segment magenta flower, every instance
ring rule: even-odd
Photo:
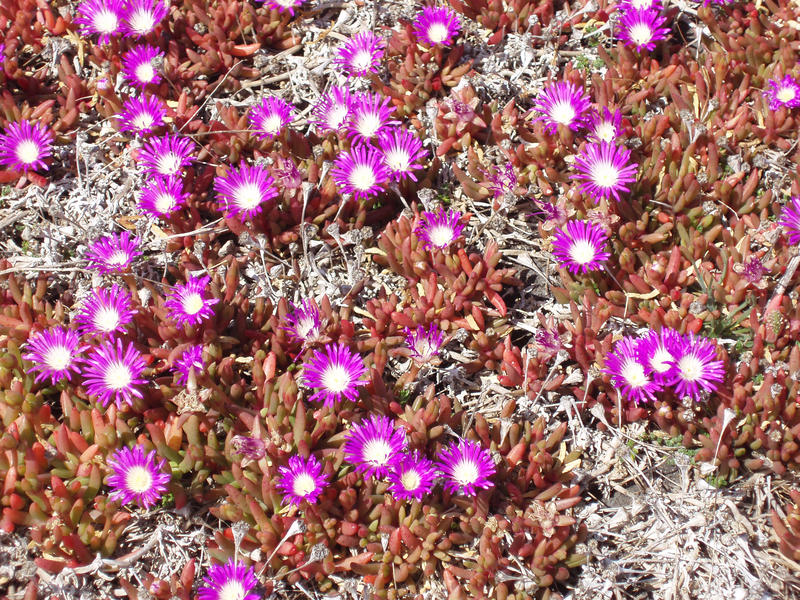
[[[661,386],[667,385],[668,376],[681,352],[684,341],[682,336],[676,331],[670,328],[664,327],[660,332],[650,331],[638,341],[638,348],[644,368],[657,384]]]
[[[83,373],[85,386],[90,396],[97,397],[102,406],[106,407],[113,401],[121,410],[123,403],[133,405],[133,397],[142,398],[144,394],[134,386],[145,384],[147,380],[140,378],[146,367],[146,363],[140,353],[130,343],[125,346],[118,337],[114,342],[105,342],[99,347],[85,360]]]
[[[409,178],[418,181],[413,171],[424,168],[424,163],[416,162],[428,154],[423,148],[422,142],[418,137],[406,129],[392,128],[379,134],[378,145],[383,155],[384,160],[391,173],[391,179],[399,182]]]
[[[187,326],[194,326],[214,315],[212,306],[220,301],[215,298],[206,298],[205,294],[211,277],[205,276],[200,278],[189,277],[185,284],[176,285],[166,299],[164,305],[169,312],[168,317],[178,325]]]
[[[172,135],[168,135],[152,137],[144,143],[139,153],[138,158],[146,172],[154,175],[166,177],[177,177],[181,175],[183,168],[191,164],[194,160],[193,153],[195,145],[189,138],[178,135]]]
[[[495,465],[489,452],[481,447],[480,443],[462,439],[440,451],[436,465],[444,477],[443,487],[451,493],[462,493],[467,496],[476,496],[477,488],[486,489],[493,487],[494,483],[488,479],[496,473]]]
[[[162,0],[128,0],[123,20],[123,25],[126,35],[130,36],[139,37],[145,36],[155,30],[156,26],[168,15],[168,5]]]
[[[434,248],[445,249],[459,237],[464,228],[460,222],[462,215],[459,211],[453,210],[446,211],[441,207],[437,213],[428,212],[426,211],[422,213],[419,226],[414,231],[418,238],[423,241],[424,247],[426,249]]]
[[[422,325],[417,326],[414,330],[406,329],[406,344],[411,351],[411,355],[415,362],[422,364],[427,363],[438,354],[444,340],[444,334],[438,327],[436,323],[431,323],[427,328]]]
[[[288,12],[291,16],[295,16],[295,8],[299,7],[305,0],[266,0],[265,6],[271,10],[275,10],[279,12]]]
[[[369,383],[360,379],[367,371],[360,356],[354,353],[346,346],[342,344],[329,344],[324,349],[315,351],[310,361],[304,365],[302,378],[306,386],[313,388],[322,388],[309,398],[309,401],[324,401],[323,406],[331,407],[341,402],[343,397],[355,402],[358,397],[358,387]]]
[[[301,302],[301,304],[285,317],[287,325],[281,328],[289,332],[289,337],[298,342],[305,344],[316,341],[321,335],[323,325],[319,309],[313,301],[306,299]]]
[[[658,10],[652,9],[631,9],[623,12],[620,22],[620,36],[626,45],[633,47],[640,52],[644,50],[651,51],[655,48],[656,42],[665,39],[670,32],[669,28],[661,26],[666,22],[666,18],[660,15]]]
[[[800,241],[800,197],[792,197],[790,203],[784,206],[779,223],[783,228],[790,244],[797,245]]]
[[[293,119],[293,113],[294,107],[280,98],[276,97],[264,97],[261,102],[253,107],[249,113],[250,126],[252,131],[255,136],[263,140],[268,140],[277,137],[285,127],[289,125]]]
[[[566,268],[573,274],[584,274],[601,268],[601,264],[609,258],[610,254],[604,250],[609,237],[601,226],[587,221],[572,220],[568,222],[565,228],[556,231],[553,243],[553,253],[562,268]]]
[[[164,124],[164,118],[166,115],[166,106],[163,101],[155,96],[149,96],[145,95],[137,98],[135,97],[128,98],[124,103],[122,112],[117,116],[120,122],[120,131],[129,131],[135,134],[142,134],[149,133],[153,131]]]
[[[557,131],[558,125],[563,125],[577,131],[583,124],[586,114],[589,110],[590,106],[589,98],[575,85],[569,82],[556,82],[546,87],[538,97],[535,109],[542,114],[536,120],[543,122],[548,133],[553,134]]]
[[[225,565],[212,565],[209,569],[207,575],[203,580],[205,586],[200,586],[197,593],[199,600],[259,600],[259,595],[251,592],[256,586],[258,582],[255,576],[253,567],[248,567],[242,564],[237,565],[235,559],[231,557]]]
[[[356,465],[356,472],[363,472],[365,478],[370,477],[378,478],[387,475],[395,462],[406,448],[406,436],[403,430],[395,429],[390,418],[378,415],[374,415],[369,419],[353,426],[346,435],[346,440],[342,448],[346,460]]]
[[[277,197],[278,193],[274,186],[274,180],[266,167],[241,164],[238,169],[234,168],[229,169],[224,176],[217,178],[215,185],[217,192],[221,199],[226,218],[237,217],[243,222],[262,212],[263,204]]]
[[[116,273],[126,271],[136,257],[143,254],[137,248],[140,241],[138,237],[132,237],[127,230],[119,234],[112,234],[93,243],[84,254],[90,268],[96,270],[103,274]]]
[[[277,483],[277,487],[285,494],[281,503],[299,506],[306,500],[309,504],[314,504],[328,482],[329,476],[322,473],[322,464],[312,455],[306,460],[299,456],[289,457],[289,467],[279,467],[280,478]]]
[[[163,178],[158,177],[151,180],[141,191],[138,206],[144,212],[155,217],[167,217],[184,205],[190,194],[184,191],[182,182],[174,177]]]
[[[661,385],[655,381],[646,367],[642,349],[641,341],[630,337],[622,337],[615,345],[613,352],[607,356],[605,372],[609,374],[613,385],[622,393],[637,404],[642,401],[649,400],[655,400],[654,394],[662,389]]]
[[[371,72],[377,72],[383,55],[383,51],[386,45],[385,41],[370,31],[363,31],[356,34],[338,51],[338,55],[334,60],[334,64],[345,70],[350,76],[364,76]]]
[[[126,325],[132,322],[135,311],[130,294],[115,284],[110,289],[100,288],[95,289],[93,293],[84,303],[74,320],[82,334],[106,336],[115,333],[124,331]]]
[[[491,183],[489,188],[493,193],[495,199],[501,199],[514,194],[518,184],[518,179],[514,171],[513,165],[508,161],[503,167],[497,167],[494,172],[490,176]]]
[[[205,367],[202,355],[203,351],[203,344],[193,345],[188,347],[175,362],[175,368],[178,373],[178,384],[184,386],[188,383],[190,371],[193,369],[196,377],[203,373]]]
[[[449,46],[460,31],[460,20],[457,13],[449,7],[443,7],[427,6],[417,15],[413,27],[417,38],[428,46],[434,46],[438,45]]]
[[[411,455],[402,455],[392,464],[388,474],[389,490],[392,495],[402,500],[414,500],[421,501],[424,495],[429,494],[434,485],[438,473],[433,462],[416,452]]]
[[[4,134],[0,135],[0,165],[5,165],[17,171],[41,169],[47,170],[48,166],[43,160],[51,156],[51,148],[53,140],[53,133],[45,126],[37,122],[33,124],[27,121],[9,123]]]
[[[71,371],[77,372],[79,368],[78,364],[81,354],[87,347],[81,344],[78,334],[74,331],[59,327],[55,327],[49,330],[39,332],[30,337],[26,345],[27,353],[22,355],[23,359],[33,362],[33,371],[40,371],[34,381],[39,382],[48,379],[54,385],[62,380],[71,378]]]
[[[595,202],[613,196],[615,200],[619,201],[619,193],[631,191],[625,184],[636,180],[637,165],[629,163],[630,151],[611,142],[601,142],[586,145],[575,161],[574,166],[578,173],[572,177],[582,181],[580,187],[583,192],[589,194]]]
[[[613,142],[617,140],[622,133],[622,116],[620,111],[615,109],[613,113],[606,107],[602,107],[602,110],[593,110],[590,114],[588,125],[588,136],[591,141],[600,142]]]
[[[715,344],[691,334],[683,337],[683,343],[677,354],[675,362],[672,369],[667,375],[668,384],[674,387],[675,393],[680,397],[688,396],[695,400],[702,400],[702,389],[711,392],[716,390],[719,382],[723,381],[725,374],[725,369],[723,361],[716,358]]]
[[[353,194],[356,199],[366,199],[379,193],[384,189],[384,184],[388,182],[390,175],[388,168],[385,164],[381,152],[371,146],[361,145],[356,145],[348,151],[342,152],[334,163],[331,174],[341,194]]]
[[[158,48],[147,45],[135,47],[124,54],[122,58],[123,69],[123,73],[127,80],[134,86],[143,88],[150,84],[156,84],[160,82],[161,78],[157,70],[157,66],[163,59],[164,53],[160,52]]]
[[[790,108],[794,108],[800,106],[800,85],[793,77],[786,75],[780,80],[775,79],[768,82],[770,88],[766,91],[766,95],[769,100],[769,108],[774,111],[783,106]]]
[[[257,438],[239,435],[237,435],[232,438],[231,442],[234,452],[254,461],[258,461],[266,455],[266,445],[264,441]]]
[[[99,34],[98,44],[104,45],[109,43],[111,36],[121,31],[124,8],[123,0],[84,0],[77,8],[78,15],[73,22],[81,26],[80,32],[85,35]]]
[[[135,503],[145,508],[149,508],[158,502],[163,495],[171,478],[171,474],[164,471],[166,460],[156,461],[156,451],[152,450],[146,454],[143,446],[137,445],[132,448],[123,448],[116,451],[108,461],[113,473],[108,479],[108,484],[112,489],[110,499],[119,500],[123,504]]]
[[[272,172],[278,184],[278,187],[283,187],[287,189],[299,189],[302,185],[304,178],[303,174],[291,158],[285,158],[279,155],[272,167]]]
[[[344,87],[332,86],[328,92],[321,97],[318,103],[314,108],[310,122],[316,126],[322,132],[336,132],[343,128],[349,118],[352,101],[351,95],[348,89]]]
[[[378,135],[386,132],[389,126],[399,124],[397,120],[393,119],[394,108],[390,106],[391,100],[378,94],[364,93],[355,96],[350,105],[349,119],[346,125],[348,135],[355,139],[355,141],[367,143]]]
[[[640,9],[644,10],[651,9],[661,10],[663,8],[660,0],[622,0],[618,6],[618,10],[623,11],[635,10]]]

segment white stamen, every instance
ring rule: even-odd
[[[689,354],[684,356],[679,360],[677,365],[682,379],[689,382],[696,381],[702,378],[704,363],[693,354]]]
[[[398,147],[389,149],[385,154],[385,162],[393,172],[405,172],[409,170],[410,166],[411,157],[408,151]]]
[[[308,472],[302,472],[295,477],[292,486],[292,490],[295,495],[301,497],[305,497],[316,489],[317,485],[313,477]]]
[[[242,600],[246,596],[246,592],[241,582],[237,579],[230,579],[220,588],[217,596],[217,600]]]
[[[119,20],[117,15],[115,12],[108,10],[103,10],[95,13],[92,23],[95,30],[102,34],[109,34],[115,32],[119,26]]]
[[[58,371],[63,370],[69,366],[72,361],[72,354],[69,348],[64,346],[52,346],[47,352],[44,357],[44,361],[51,370]]]
[[[650,365],[653,370],[659,373],[664,373],[669,370],[674,359],[670,352],[663,347],[659,347],[653,354],[650,361]]]
[[[380,129],[381,123],[379,116],[374,113],[366,113],[359,116],[356,128],[360,135],[366,138],[372,138],[378,131]]]
[[[118,311],[111,307],[103,307],[95,314],[94,321],[95,327],[101,331],[106,332],[112,331],[118,327],[120,323],[120,317]]]
[[[597,186],[604,188],[610,188],[616,185],[619,179],[619,171],[613,164],[608,161],[598,161],[591,169],[591,178]]]
[[[125,479],[126,487],[131,491],[135,493],[143,493],[148,491],[151,489],[153,482],[153,477],[149,470],[143,466],[137,465],[129,468],[126,474]]]
[[[649,25],[642,23],[637,23],[629,29],[629,35],[631,40],[638,46],[643,46],[651,41],[653,33]]]
[[[622,366],[620,375],[632,388],[639,388],[645,386],[650,382],[644,370],[644,368],[638,361],[631,359],[627,359]]]
[[[154,204],[156,210],[162,214],[166,214],[172,211],[176,205],[175,197],[167,193],[160,193],[156,198]]]
[[[39,147],[33,140],[24,140],[17,145],[16,154],[17,159],[22,163],[30,165],[39,159],[40,153]]]
[[[159,173],[167,176],[176,174],[180,171],[181,161],[179,156],[173,152],[168,152],[158,157],[156,167]]]
[[[129,27],[135,34],[144,35],[152,31],[156,24],[153,12],[145,9],[141,9],[130,15],[128,22]]]
[[[383,439],[372,439],[364,445],[362,456],[363,460],[368,463],[375,466],[383,466],[388,462],[393,452],[392,447]]]
[[[150,129],[153,125],[155,120],[152,114],[144,110],[136,115],[132,121],[132,125],[134,129],[139,130],[143,130]]]
[[[245,211],[253,209],[260,205],[263,200],[260,187],[255,183],[245,183],[238,186],[234,191],[233,195],[235,204],[240,208]]]
[[[270,113],[262,120],[261,125],[262,130],[267,133],[276,135],[280,132],[282,125],[282,121],[280,115],[276,113]]]
[[[477,465],[472,461],[465,458],[462,458],[453,469],[453,479],[461,485],[468,485],[474,483],[479,477],[480,473]]]
[[[429,237],[430,243],[439,248],[444,248],[452,242],[454,238],[454,233],[452,228],[444,225],[438,225],[431,228],[429,232]]]
[[[339,393],[344,391],[351,385],[351,376],[344,366],[337,364],[333,364],[326,368],[321,378],[323,387],[327,390],[333,393]]]
[[[430,25],[428,29],[427,34],[429,41],[433,44],[438,44],[442,43],[446,39],[448,34],[448,28],[444,23],[438,22]]]
[[[184,296],[182,303],[182,307],[185,313],[189,315],[193,315],[198,313],[203,308],[204,304],[203,298],[199,293],[194,292]]]
[[[123,362],[112,362],[107,368],[104,375],[104,381],[107,387],[114,390],[124,389],[130,385],[132,380],[132,375],[127,365]]]
[[[143,62],[136,67],[135,71],[135,75],[138,80],[143,83],[149,83],[154,79],[156,74],[155,70],[150,62]]]
[[[595,247],[587,240],[582,240],[584,239],[573,242],[569,249],[569,254],[571,259],[578,264],[583,265],[589,263],[595,259],[596,253]]]
[[[123,250],[116,250],[106,261],[108,265],[115,266],[121,266],[125,265],[128,261],[129,257],[128,253]]]
[[[372,64],[372,54],[367,50],[360,50],[352,59],[351,64],[355,71],[364,71],[368,69]]]
[[[776,95],[777,99],[783,103],[787,103],[795,99],[796,93],[795,88],[787,86],[779,89]]]
[[[357,165],[351,172],[349,178],[350,183],[357,191],[366,191],[372,188],[376,184],[377,180],[373,168],[369,165]]]
[[[406,471],[400,476],[400,481],[405,490],[412,491],[418,489],[421,484],[421,478],[418,472],[414,468]]]
[[[550,118],[557,123],[567,125],[571,124],[575,118],[576,114],[575,110],[570,102],[566,101],[559,101],[552,106],[550,113]]]
[[[614,140],[617,134],[616,129],[612,122],[608,121],[604,121],[599,123],[595,129],[594,133],[597,138],[602,141],[610,142]]]
[[[339,129],[344,123],[349,113],[347,106],[343,104],[335,104],[329,108],[325,119],[327,124],[330,129]]]

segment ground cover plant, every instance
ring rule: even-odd
[[[0,8],[0,588],[8,598],[404,598],[435,599],[795,597],[800,594],[800,279],[799,7],[789,0],[584,2],[451,0],[439,3],[327,2],[308,0],[8,0]]]

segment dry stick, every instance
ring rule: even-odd
[[[201,105],[184,123],[178,130],[179,132],[200,113],[208,102],[229,76],[233,69],[237,67],[245,61],[240,60],[229,68],[227,72],[211,92],[205,99]]]

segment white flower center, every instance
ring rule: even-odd
[[[572,123],[576,115],[575,109],[573,108],[572,104],[567,101],[559,101],[553,105],[550,114],[550,118],[557,123],[568,125]]]
[[[155,120],[152,114],[146,111],[140,111],[132,121],[132,125],[134,129],[139,130],[145,130],[150,129],[153,125]]]
[[[271,113],[264,118],[261,123],[261,127],[264,132],[271,134],[277,134],[280,132],[282,125],[282,120],[279,114],[275,113]]]
[[[690,382],[702,379],[704,363],[693,354],[689,354],[684,356],[679,360],[677,365],[682,379]]]
[[[136,67],[135,71],[135,75],[138,80],[143,83],[149,83],[154,79],[156,74],[155,70],[150,62],[143,62]]]
[[[362,164],[355,167],[350,174],[349,181],[354,188],[359,191],[367,191],[377,184],[377,180],[375,174],[371,166]]]
[[[351,385],[351,376],[345,367],[341,365],[336,364],[328,366],[328,367],[323,374],[322,379],[323,388],[333,393],[339,393],[344,391]]]
[[[104,375],[104,381],[106,386],[114,390],[123,389],[131,385],[132,375],[128,366],[123,362],[119,362],[117,361],[110,364],[107,368]]]
[[[576,240],[571,246],[568,253],[574,262],[581,265],[589,263],[595,259],[596,253],[595,247],[587,240]]]
[[[246,596],[246,592],[241,582],[237,579],[230,579],[220,588],[217,594],[217,600],[242,600]]]
[[[253,209],[260,205],[263,199],[259,186],[255,183],[245,183],[236,188],[233,195],[235,204],[243,210],[248,210]]]
[[[356,129],[360,135],[366,138],[372,138],[377,132],[381,125],[381,121],[379,115],[372,113],[367,113],[359,116],[357,122]]]
[[[421,478],[418,472],[414,469],[410,469],[402,474],[400,478],[400,482],[404,488],[409,491],[413,491],[419,488],[421,484]]]
[[[329,128],[333,129],[337,129],[341,127],[345,121],[348,115],[348,107],[343,104],[336,104],[331,106],[326,115],[326,122]]]
[[[351,61],[351,64],[354,70],[361,71],[365,71],[371,66],[372,62],[372,54],[367,50],[361,50],[356,54],[354,55]]]
[[[796,92],[794,87],[785,86],[779,89],[776,96],[778,100],[784,103],[787,103],[791,101],[795,98]]]
[[[151,10],[141,9],[130,15],[128,23],[131,30],[140,35],[144,35],[152,31],[156,23],[154,15]]]
[[[659,373],[663,373],[669,370],[671,366],[671,363],[674,359],[670,352],[663,347],[659,347],[654,353],[650,361],[650,365],[653,370]]]
[[[65,346],[54,346],[48,350],[44,357],[44,361],[50,369],[57,371],[64,370],[70,365],[72,358],[72,354],[69,348]]]
[[[172,211],[176,204],[175,197],[167,193],[160,193],[156,198],[154,204],[155,208],[158,212],[166,214]]]
[[[392,447],[383,439],[373,439],[365,443],[362,454],[363,461],[375,466],[381,466],[386,465],[393,453]]]
[[[107,260],[107,264],[113,266],[124,266],[127,262],[129,258],[128,253],[123,250],[116,250]]]
[[[184,296],[182,303],[182,307],[185,313],[189,315],[193,315],[198,313],[203,308],[204,304],[203,298],[199,293],[194,292]]]
[[[180,171],[181,158],[175,152],[168,152],[158,157],[156,167],[159,173],[167,176],[176,174]]]
[[[16,155],[19,161],[26,164],[31,164],[38,160],[40,155],[39,146],[32,140],[24,140],[18,144],[16,151]]]
[[[401,148],[393,148],[385,153],[385,160],[390,169],[395,172],[404,172],[409,170],[411,159],[409,152]]]
[[[444,248],[452,242],[454,236],[451,228],[444,225],[438,225],[431,228],[429,232],[429,237],[430,243],[439,248]]]
[[[96,328],[104,332],[108,332],[112,331],[118,327],[120,323],[120,315],[113,307],[102,307],[95,315],[94,320],[94,324]]]
[[[638,361],[628,358],[622,366],[621,375],[631,388],[637,388],[643,387],[649,383],[649,379],[645,373],[644,368]]]
[[[605,188],[611,188],[617,184],[619,177],[619,171],[614,165],[607,161],[602,161],[593,166],[591,170],[591,175],[592,179],[597,186]]]
[[[632,0],[632,7],[635,9],[646,9],[650,8],[652,4],[652,0]]]
[[[452,476],[455,481],[461,485],[468,485],[474,483],[478,478],[480,473],[478,467],[474,462],[463,457],[454,467]]]
[[[643,46],[652,40],[652,30],[646,23],[638,23],[629,29],[629,35],[632,41],[638,46]]]
[[[292,486],[293,493],[297,496],[303,497],[307,496],[315,490],[317,486],[314,478],[308,472],[302,472],[295,477]]]
[[[150,490],[153,484],[153,478],[151,473],[145,466],[137,465],[129,468],[126,474],[125,480],[126,486],[129,490],[135,493],[144,493]]]
[[[115,32],[119,26],[119,20],[117,15],[114,11],[108,10],[101,10],[95,14],[92,23],[94,28],[98,33],[105,34],[109,34]]]
[[[315,325],[315,320],[310,316],[308,316],[297,322],[296,329],[296,333],[298,337],[303,338],[307,338],[309,333],[314,329]]]
[[[616,135],[616,128],[611,121],[603,121],[597,125],[594,132],[595,136],[602,141],[610,142],[613,141]]]
[[[439,44],[443,42],[448,36],[448,28],[444,23],[438,22],[432,24],[428,29],[427,34],[429,41],[433,44]]]
[[[276,0],[277,4],[284,7],[289,8],[294,6],[294,0]]]

